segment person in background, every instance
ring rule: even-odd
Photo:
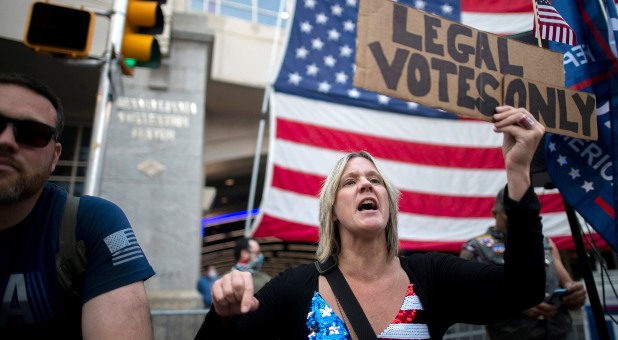
[[[202,274],[198,280],[197,285],[197,290],[202,294],[203,300],[204,308],[210,308],[212,300],[211,299],[211,287],[215,280],[218,279],[218,273],[214,265],[210,264]]]
[[[486,324],[540,304],[544,297],[544,273],[543,240],[539,201],[531,184],[529,165],[546,129],[525,109],[502,106],[496,108],[493,117],[494,131],[503,135],[503,150],[507,180],[504,202],[508,223],[505,265],[499,266],[462,259],[452,254],[432,252],[418,253],[408,256],[399,256],[398,217],[399,191],[389,180],[371,155],[364,151],[350,153],[339,160],[324,182],[319,195],[319,241],[316,255],[319,262],[303,264],[284,270],[255,293],[250,272],[230,271],[212,285],[213,306],[207,314],[195,338],[325,339],[389,338],[406,339],[442,339],[449,327],[456,323]],[[348,286],[352,294],[338,294],[339,286]],[[357,316],[366,318],[367,322],[356,324]],[[351,309],[354,304],[355,299],[359,307]]]
[[[572,321],[569,309],[579,309],[585,304],[587,293],[582,282],[574,282],[563,264],[556,246],[550,238],[544,237],[546,280],[545,288],[546,296],[545,301],[511,318],[486,325],[487,333],[491,339],[502,340],[538,339],[549,340],[567,339],[571,331]],[[500,190],[497,195],[492,213],[495,220],[495,225],[488,228],[486,232],[467,241],[462,247],[460,257],[485,263],[500,265],[504,264],[505,239],[507,230],[507,218],[503,204],[504,190]],[[564,297],[553,303],[547,300],[556,288],[565,288],[568,292]]]
[[[253,285],[255,292],[256,292],[266,284],[271,278],[269,275],[261,271],[262,266],[264,261],[264,257],[261,251],[259,242],[256,239],[248,237],[241,237],[236,240],[234,250],[234,256],[237,263],[231,268],[234,270],[251,273],[253,280]]]
[[[63,108],[57,96],[40,81],[23,74],[0,74],[0,296],[4,299],[0,309],[0,339],[153,339],[153,331],[149,306],[144,281],[155,274],[140,246],[129,222],[122,210],[114,203],[98,197],[82,196],[77,214],[76,238],[84,241],[88,263],[80,298],[75,297],[59,282],[55,259],[59,249],[59,229],[67,194],[65,190],[47,181],[58,163],[62,148],[60,140],[64,124]]]

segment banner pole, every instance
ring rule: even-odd
[[[590,263],[584,247],[583,239],[581,233],[581,226],[573,208],[570,204],[563,199],[564,204],[571,230],[573,239],[580,263],[582,267],[582,275],[584,279],[593,315],[598,336],[599,339],[610,339],[609,333],[596,287],[596,284],[593,277]]]
[[[273,75],[274,64],[281,27],[281,15],[283,11],[285,3],[285,0],[280,0],[279,7],[270,59],[269,66],[269,72],[267,82],[264,93],[261,111],[255,152],[250,187],[247,209],[247,216],[245,220],[245,229],[244,234],[246,237],[250,237],[251,231],[252,212],[254,203],[256,187],[257,183],[259,168],[264,129],[268,105],[267,105],[271,90],[272,84],[274,82]]]
[[[540,29],[538,21],[538,14],[536,0],[530,0],[532,1],[533,13],[535,25],[535,27],[534,31],[537,37],[538,46],[541,47],[542,47],[542,43],[539,30]]]
[[[112,106],[111,75],[111,64],[119,53],[121,43],[123,38],[122,34],[125,21],[128,0],[114,0],[112,10],[103,66],[100,75],[97,97],[96,109],[94,115],[87,171],[85,180],[84,195],[89,195],[96,196],[100,194],[100,186],[108,129]]]

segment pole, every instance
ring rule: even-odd
[[[281,14],[283,10],[285,2],[284,0],[280,0],[277,20],[271,53],[269,69],[269,77],[267,85],[265,89],[261,111],[257,140],[251,179],[249,196],[247,210],[247,216],[245,222],[245,229],[244,234],[246,237],[250,237],[251,225],[251,213],[253,208],[256,188],[258,175],[261,152],[267,107],[268,99],[270,95],[271,84],[273,83],[273,76],[274,62],[277,49],[278,39],[280,34],[281,18]]]
[[[263,109],[260,118],[256,148],[254,158],[254,162],[252,172],[249,197],[247,209],[247,216],[245,222],[245,230],[244,235],[249,238],[251,227],[250,229],[252,216],[251,214],[252,208],[254,204],[254,200],[257,182],[257,178],[258,174],[263,136],[263,132],[265,124],[265,115],[266,117],[265,109]],[[268,92],[268,86],[265,90],[265,93]],[[264,99],[263,107],[265,106],[264,102],[268,99]]]
[[[534,32],[537,36],[537,40],[539,48],[540,47],[542,47],[541,37],[539,24],[538,20],[538,16],[537,5],[536,0],[532,0],[533,13],[534,17],[535,28]]]
[[[599,339],[606,340],[610,339],[609,333],[596,287],[596,284],[593,277],[591,266],[586,253],[581,232],[581,226],[571,205],[563,199],[564,204],[576,249],[582,268],[582,275],[585,282],[597,332]]]
[[[88,165],[86,176],[84,194],[86,195],[99,196],[101,175],[105,150],[107,130],[111,113],[111,106],[112,102],[111,98],[110,79],[111,66],[114,56],[119,55],[119,51],[122,40],[127,8],[128,0],[114,0],[112,7],[112,12],[110,18],[110,25],[107,44],[105,51],[104,60],[99,81],[96,108],[93,121],[93,129],[91,139]]]

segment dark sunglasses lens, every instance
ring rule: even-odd
[[[15,139],[18,143],[34,147],[42,147],[46,146],[49,142],[53,135],[53,130],[48,126],[44,124],[38,122],[30,121],[20,121],[16,123]]]

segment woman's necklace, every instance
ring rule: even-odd
[[[353,336],[353,330],[349,327],[347,325],[347,317],[343,311],[342,307],[337,297],[335,295],[335,299],[339,310],[339,313],[346,329],[348,332],[350,339],[356,339],[355,333]]]
[[[339,301],[337,297],[335,295],[335,299],[339,310],[339,314],[341,315],[341,318],[344,324],[345,327],[346,325],[346,329],[348,328],[347,325],[346,321],[346,317],[344,313],[343,312],[342,308]]]

